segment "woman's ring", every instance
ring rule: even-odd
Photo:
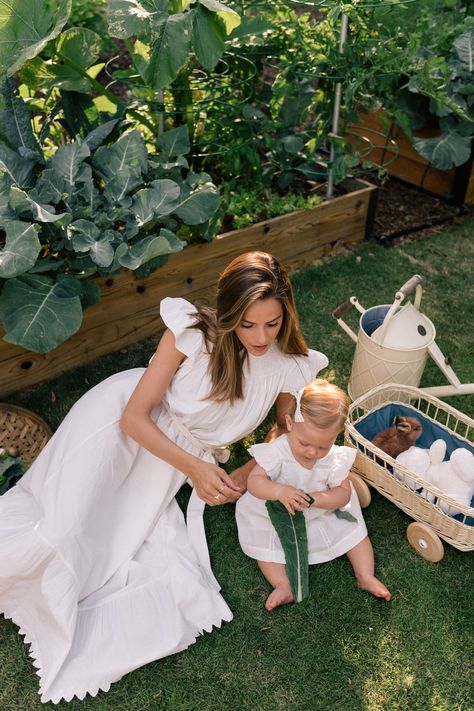
[[[219,501],[220,497],[220,493],[217,493],[213,498],[217,501]]]
[[[222,492],[225,486],[225,483],[222,483],[221,488],[220,486],[219,492]]]

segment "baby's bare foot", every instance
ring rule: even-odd
[[[265,605],[265,607],[269,612],[279,606],[293,602],[294,600],[290,585],[277,585],[267,599]]]
[[[374,576],[369,576],[363,579],[358,579],[358,584],[359,588],[372,594],[377,597],[382,598],[388,601],[391,599],[391,594],[384,584],[380,581]]]

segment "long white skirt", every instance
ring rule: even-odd
[[[110,684],[141,665],[187,648],[202,632],[233,618],[209,571],[200,565],[200,557],[205,559],[207,550],[198,554],[174,496],[186,480],[183,474],[143,449],[121,432],[118,424],[122,410],[144,370],[134,369],[111,377],[90,391],[75,405],[41,455],[16,486],[0,498],[0,610],[20,627],[39,675],[41,700],[57,702],[109,690]],[[157,409],[156,422],[183,448],[199,455],[181,435],[175,432],[166,412]]]

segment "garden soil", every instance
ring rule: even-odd
[[[468,217],[474,216],[474,204],[461,207],[455,206],[440,197],[432,195],[394,178],[390,178],[379,185],[379,194],[375,222],[374,237],[383,244],[396,246],[401,243],[411,241],[416,238],[441,231],[451,224],[458,224]],[[369,181],[375,184],[374,176],[366,176]]]

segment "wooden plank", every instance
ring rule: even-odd
[[[386,136],[386,142],[385,151],[376,151],[371,159],[378,164],[387,164],[388,173],[418,187],[438,195],[446,195],[452,192],[455,170],[442,171],[433,166],[417,152],[401,128],[394,122],[388,123],[383,121],[381,112],[372,114],[361,114],[362,124],[356,125],[356,130],[359,135],[365,135],[370,139],[372,134]],[[437,135],[436,129],[431,129],[418,132],[417,135],[428,138]],[[391,160],[392,156],[396,153],[393,142],[398,150],[397,158]]]
[[[351,181],[350,186],[358,190],[322,203],[311,209],[299,211],[261,223],[245,229],[224,234],[208,243],[191,245],[182,252],[171,255],[166,264],[143,281],[136,280],[131,272],[98,279],[102,294],[101,302],[85,311],[82,327],[74,336],[48,354],[36,354],[0,340],[0,392],[2,396],[49,378],[108,353],[118,350],[158,333],[162,327],[159,312],[160,300],[166,296],[181,296],[200,303],[213,303],[217,278],[230,261],[243,252],[258,250],[271,252],[291,271],[310,265],[317,259],[350,243],[362,241],[365,235],[368,205],[375,188],[364,181]]]

